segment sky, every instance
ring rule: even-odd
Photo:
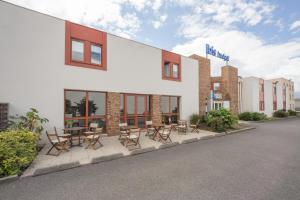
[[[295,84],[296,97],[300,98],[300,0],[271,0],[267,1],[251,0],[75,0],[7,0],[9,2],[47,14],[89,26],[117,35],[187,56],[194,54],[205,56],[205,45],[209,44],[219,51],[230,56],[229,64],[238,68],[240,76],[256,76],[267,79],[282,77],[293,80]],[[209,56],[211,60],[213,75],[220,75],[220,67],[226,64],[222,60]]]

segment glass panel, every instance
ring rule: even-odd
[[[162,123],[167,124],[169,124],[169,116],[163,115],[162,118]]]
[[[97,46],[92,44],[91,47],[91,63],[96,64],[101,64],[101,54],[102,50],[100,46]]]
[[[82,41],[72,40],[72,60],[77,61],[82,61],[83,63],[84,59],[84,43]]]
[[[220,88],[220,83],[218,81],[217,83],[213,83],[213,89],[214,91],[218,91]]]
[[[127,124],[130,126],[134,126],[135,124],[135,119],[133,118],[128,118],[127,120]]]
[[[88,121],[88,125],[89,127],[90,123],[97,123],[99,128],[104,128],[105,130],[106,126],[105,119],[103,118],[98,118],[96,119],[89,119]]]
[[[170,103],[171,105],[171,112],[174,113],[178,113],[178,97],[170,97],[171,101]]]
[[[65,100],[65,117],[69,118],[76,117],[81,117],[85,116],[86,110],[86,92],[78,91],[66,91]]]
[[[166,77],[170,77],[170,63],[168,62],[164,64],[164,69],[165,75]]]
[[[124,94],[121,94],[120,97],[120,115],[124,115]]]
[[[143,117],[139,117],[138,120],[138,127],[141,128],[145,128],[145,118]]]
[[[178,65],[177,64],[173,64],[173,78],[178,78]]]
[[[88,92],[88,101],[89,99],[88,106],[88,116],[103,115],[107,114],[106,113],[106,93],[96,92]]]
[[[178,121],[178,116],[176,115],[172,115],[171,118],[171,122],[173,123],[177,123]]]
[[[161,99],[161,109],[162,113],[169,113],[170,112],[169,107],[169,97],[167,96],[162,96]]]
[[[121,116],[120,119],[120,123],[125,123],[125,121],[124,116]]]
[[[138,106],[137,104],[138,107],[137,106],[138,109],[138,114],[144,114],[145,110],[145,96],[139,96],[137,97],[138,101],[137,99],[138,103]]]
[[[127,114],[134,114],[135,112],[135,96],[127,96]]]
[[[81,120],[65,120],[65,124],[64,122],[66,128],[77,127],[85,127],[85,120],[83,119],[79,119]]]

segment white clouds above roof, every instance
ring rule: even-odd
[[[300,20],[293,22],[290,27],[290,30],[295,30],[300,28]]]

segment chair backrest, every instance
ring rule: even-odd
[[[187,126],[187,121],[185,120],[178,120],[178,125],[182,125]]]
[[[129,125],[126,123],[121,123],[120,122],[119,127],[124,127]]]
[[[56,141],[60,142],[60,140],[57,133],[56,128],[54,128],[54,132],[50,133],[47,131],[46,132],[47,138],[49,139],[50,143],[54,143],[52,142]]]
[[[98,123],[90,123],[89,127],[92,128],[98,128]]]
[[[146,126],[152,126],[153,124],[153,122],[151,121],[146,121]]]

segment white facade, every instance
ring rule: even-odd
[[[241,108],[240,112],[261,112],[267,114],[265,115],[272,116],[273,111],[284,109],[283,102],[284,95],[283,94],[283,87],[287,80],[293,86],[293,82],[285,79],[281,79],[263,80],[264,86],[264,109],[260,110],[259,100],[260,102],[259,93],[259,87],[260,89],[259,83],[261,79],[257,77],[244,77],[240,82],[242,89],[242,91],[239,98],[241,99],[240,104],[240,108]],[[294,102],[293,98],[294,94],[294,91],[289,89],[287,86],[286,91],[286,110],[290,109],[294,110]],[[273,104],[273,87],[274,83],[276,86],[276,95],[277,109],[274,109]]]
[[[198,104],[199,94],[198,85],[198,61],[193,59],[181,56],[181,82],[177,81],[162,80],[162,56],[161,49],[159,49],[113,35],[107,33],[107,71],[76,67],[65,65],[65,21],[16,6],[4,2],[0,2],[0,29],[1,27],[0,48],[1,61],[0,70],[0,102],[8,102],[10,107],[10,115],[23,114],[33,107],[40,111],[41,116],[48,118],[50,122],[48,123],[46,128],[51,128],[55,126],[61,129],[64,125],[64,89],[73,89],[112,92],[169,95],[180,96],[180,114],[182,119],[187,119],[190,115],[199,111]]]

